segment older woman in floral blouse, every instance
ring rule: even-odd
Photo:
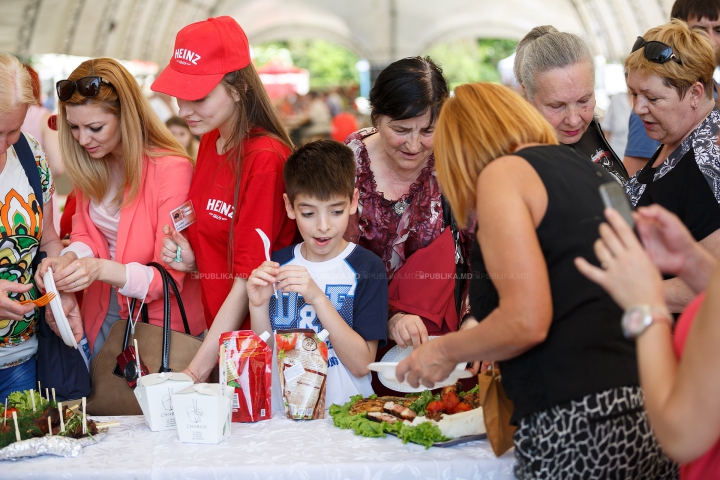
[[[436,120],[443,103],[448,96],[448,87],[440,69],[429,57],[413,57],[394,62],[380,73],[370,93],[373,127],[355,132],[344,141],[355,153],[357,166],[356,185],[359,191],[358,213],[350,221],[346,237],[377,254],[383,260],[390,285],[389,338],[401,346],[418,346],[427,341],[428,337],[456,330],[468,312],[463,309],[444,315],[420,315],[408,308],[397,308],[402,302],[403,282],[417,278],[418,271],[435,272],[432,258],[423,258],[412,267],[412,272],[401,270],[411,256],[433,244],[448,226],[449,206],[444,208],[439,185],[435,175],[435,163],[433,155],[433,134]],[[457,258],[461,261],[467,257],[473,236],[455,232],[454,238],[460,247]],[[454,266],[452,252],[442,256]],[[399,301],[393,302],[393,292],[398,293]],[[387,350],[379,349],[378,358]],[[379,385],[373,382],[377,392]]]

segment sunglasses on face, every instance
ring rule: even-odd
[[[99,92],[101,84],[104,83],[108,85],[112,85],[100,76],[87,76],[81,78],[76,81],[66,80],[61,80],[56,83],[56,89],[58,96],[61,101],[68,101],[76,90],[81,96],[88,98],[96,96]]]
[[[639,36],[633,45],[632,52],[634,52],[644,47],[644,54],[645,58],[654,63],[663,64],[671,60],[672,60],[681,65],[683,65],[681,61],[674,53],[671,47],[664,43],[657,41],[652,41],[646,42],[643,38]]]

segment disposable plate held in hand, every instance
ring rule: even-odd
[[[422,385],[417,388],[412,387],[407,381],[397,382],[395,371],[399,362],[394,361],[392,362],[376,362],[369,364],[367,368],[378,373],[379,380],[387,387],[397,391],[407,393],[428,390],[428,388]],[[472,373],[465,369],[466,363],[459,363],[446,379],[440,382],[436,382],[433,388],[439,388],[455,384],[459,379],[472,377]]]
[[[54,282],[52,269],[48,267],[48,270],[43,277],[46,292],[53,292],[57,295],[50,302],[50,306],[59,331],[65,344],[71,347],[78,348],[77,342],[75,340],[69,323],[64,313],[59,293],[57,290]]]

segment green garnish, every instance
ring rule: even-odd
[[[433,401],[440,400],[440,395],[438,394],[433,395],[430,390],[425,390],[420,394],[419,398],[412,403],[408,408],[413,411],[419,416],[424,416],[426,413],[426,408],[429,403]]]

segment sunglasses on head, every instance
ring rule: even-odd
[[[68,101],[76,90],[81,96],[88,98],[96,96],[99,92],[102,82],[108,85],[112,85],[100,76],[87,76],[81,78],[76,81],[67,80],[61,80],[56,83],[56,90],[60,101]]]
[[[643,38],[639,36],[633,45],[632,52],[634,52],[644,47],[644,54],[645,58],[652,62],[662,64],[672,60],[676,62],[680,65],[682,65],[681,61],[674,53],[671,47],[664,43],[657,41],[652,41],[646,42]]]

